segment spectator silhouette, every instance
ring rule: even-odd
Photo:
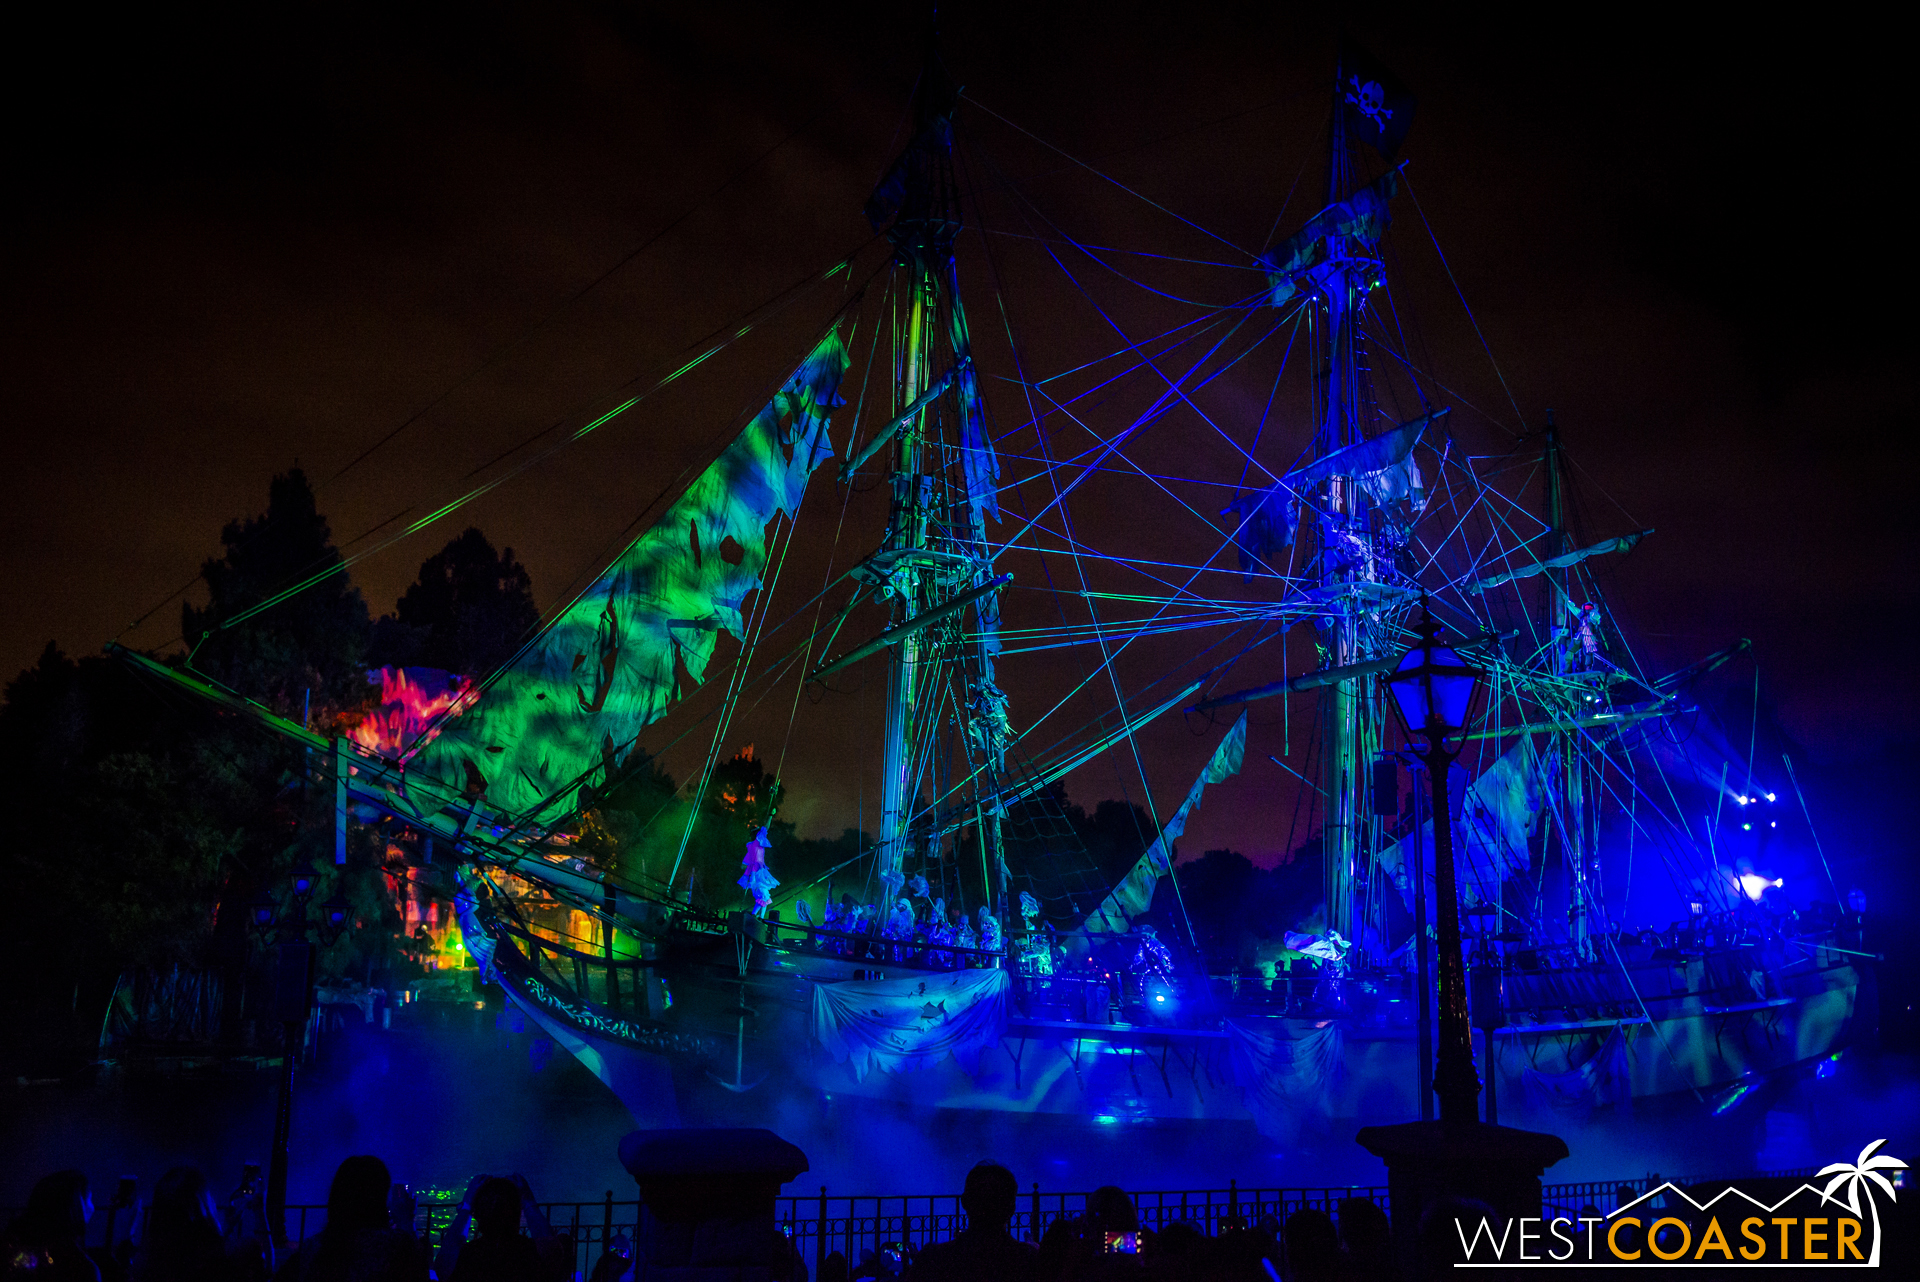
[[[607,1245],[587,1282],[617,1282],[627,1276],[632,1266],[633,1249],[631,1241],[623,1234],[616,1234]]]
[[[540,1253],[533,1240],[519,1232],[524,1202],[520,1187],[511,1179],[495,1177],[484,1180],[473,1196],[472,1211],[478,1234],[461,1249],[451,1276],[454,1282],[534,1282],[542,1275]]]
[[[1287,1216],[1284,1227],[1288,1282],[1335,1282],[1342,1270],[1339,1242],[1332,1220],[1322,1210],[1306,1208]]]
[[[968,1227],[949,1241],[928,1246],[919,1257],[912,1275],[916,1282],[966,1282],[971,1279],[993,1278],[1021,1282],[1037,1277],[1038,1251],[1033,1245],[1014,1239],[1008,1228],[1017,1206],[1018,1180],[1006,1166],[983,1160],[968,1173],[960,1200],[968,1218]]]
[[[377,1157],[363,1155],[346,1158],[337,1169],[329,1189],[326,1225],[320,1233],[301,1245],[275,1275],[275,1282],[425,1282],[428,1276],[427,1256],[409,1228],[394,1228],[390,1223],[388,1200],[392,1184],[387,1166]]]
[[[56,1282],[99,1282],[102,1272],[84,1246],[86,1229],[94,1208],[86,1176],[78,1170],[65,1170],[43,1177],[32,1189],[25,1208],[10,1225],[6,1235],[4,1263],[9,1275],[52,1279]]]
[[[1069,1279],[1075,1282],[1103,1282],[1107,1279],[1139,1276],[1141,1259],[1137,1254],[1114,1250],[1114,1239],[1138,1232],[1138,1215],[1130,1198],[1117,1186],[1102,1186],[1088,1196],[1085,1216],[1054,1221],[1040,1242],[1041,1277],[1049,1279]]]
[[[181,1165],[166,1171],[157,1184],[148,1207],[139,1246],[132,1259],[129,1277],[136,1282],[212,1282],[239,1277],[229,1260],[207,1178],[194,1167]]]
[[[1338,1234],[1347,1257],[1347,1276],[1357,1282],[1390,1282],[1395,1276],[1391,1250],[1389,1218],[1376,1203],[1364,1198],[1346,1198],[1338,1206]]]

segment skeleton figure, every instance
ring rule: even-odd
[[[979,946],[971,923],[966,917],[960,916],[955,936],[955,944],[962,949],[973,949]],[[981,959],[977,956],[966,952],[958,958],[959,964],[967,968],[978,968],[981,964]]]

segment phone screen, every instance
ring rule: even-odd
[[[1105,1248],[1107,1253],[1134,1254],[1138,1252],[1138,1236],[1136,1232],[1114,1232],[1110,1231],[1105,1234]]]

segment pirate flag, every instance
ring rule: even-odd
[[[1371,145],[1386,160],[1391,161],[1403,141],[1411,122],[1415,101],[1413,94],[1364,50],[1350,40],[1341,41],[1336,96],[1343,115],[1347,138]]]

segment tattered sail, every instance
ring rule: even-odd
[[[1337,477],[1352,477],[1378,506],[1404,499],[1417,509],[1425,502],[1425,484],[1413,452],[1428,425],[1447,412],[1443,410],[1405,423],[1380,435],[1333,452],[1307,466],[1288,473],[1272,486],[1234,498],[1221,513],[1237,518],[1233,537],[1241,571],[1250,576],[1256,568],[1278,573],[1281,549],[1292,546],[1298,527],[1298,506],[1310,488]]]
[[[650,529],[491,682],[468,710],[444,723],[408,760],[408,774],[428,776],[506,812],[525,816],[556,815],[581,785],[602,781],[623,762],[637,734],[685,694],[679,672],[692,684],[701,681],[719,631],[742,637],[741,603],[761,584],[767,526],[778,512],[793,516],[814,468],[833,453],[826,429],[848,358],[837,333],[821,341],[772,400]]]
[[[955,381],[960,408],[961,446],[968,501],[976,538],[984,538],[985,519],[1000,520],[997,493],[1000,467],[986,430],[984,406],[972,360],[969,331],[964,311],[960,304],[957,281],[949,280],[949,295],[954,301],[951,309],[950,334],[957,370]]]
[[[1088,934],[1125,933],[1131,921],[1148,911],[1158,879],[1171,870],[1171,846],[1183,833],[1189,816],[1199,805],[1206,785],[1223,781],[1239,772],[1244,758],[1248,715],[1243,711],[1206,765],[1175,814],[1162,826],[1162,831],[1129,872],[1080,927]]]
[[[1529,867],[1528,842],[1547,804],[1540,759],[1529,736],[1523,736],[1466,789],[1456,805],[1454,842],[1459,880],[1487,901],[1497,898],[1501,881]],[[1413,891],[1407,869],[1410,837],[1381,850],[1376,860],[1410,903]],[[1419,837],[1429,854],[1428,865],[1432,865],[1432,820],[1423,823]]]
[[[1337,202],[1310,219],[1297,233],[1260,259],[1269,279],[1272,306],[1282,306],[1300,292],[1300,279],[1328,259],[1327,237],[1342,236],[1372,246],[1384,235],[1390,221],[1388,203],[1399,191],[1398,171],[1390,170],[1343,201]]]

